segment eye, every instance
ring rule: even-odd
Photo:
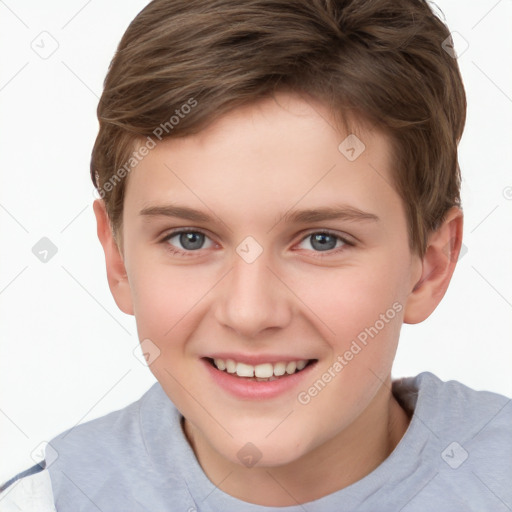
[[[213,247],[215,244],[206,234],[201,231],[192,229],[188,230],[181,229],[172,232],[166,235],[162,241],[167,245],[172,254],[176,254],[186,256],[191,256],[193,252]],[[329,231],[324,230],[310,233],[303,238],[298,246],[300,249],[312,250],[319,256],[324,256],[318,253],[328,253],[324,255],[329,256],[343,250],[348,246],[353,246],[354,244],[343,237]]]
[[[342,237],[329,231],[318,231],[310,233],[304,238],[302,240],[298,248],[308,249],[309,251],[311,247],[313,251],[318,252],[323,252],[332,251],[336,253],[348,246],[352,246],[355,245]],[[310,247],[301,247],[304,244],[309,245]]]
[[[170,245],[173,253],[184,253],[196,251],[203,249],[212,247],[214,244],[207,235],[200,231],[194,230],[182,230],[169,233],[162,241]],[[205,241],[208,244],[205,246]]]

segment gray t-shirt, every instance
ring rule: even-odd
[[[415,412],[403,438],[389,457],[367,476],[346,488],[305,504],[287,507],[264,507],[239,500],[218,489],[203,472],[182,430],[181,415],[157,382],[138,401],[121,410],[70,429],[52,440],[46,450],[47,468],[35,475],[23,478],[15,483],[24,483],[7,498],[10,487],[0,495],[0,512],[32,508],[7,508],[16,497],[40,493],[41,506],[32,510],[66,512],[164,512],[169,511],[192,512],[271,512],[321,512],[332,511],[385,512],[512,511],[512,400],[494,393],[473,390],[455,381],[443,382],[431,373],[423,373],[415,377],[393,381],[393,392],[404,408]],[[45,498],[47,509],[41,504]]]

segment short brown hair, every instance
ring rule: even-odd
[[[424,255],[428,233],[437,228],[449,208],[460,205],[460,172],[457,155],[457,146],[463,131],[466,114],[466,97],[456,58],[444,49],[450,40],[449,30],[424,0],[154,0],[142,10],[129,26],[110,65],[97,111],[100,127],[92,153],[91,174],[93,182],[105,202],[110,221],[115,233],[121,228],[126,177],[139,158],[135,149],[166,137],[179,137],[199,132],[209,123],[237,106],[268,97],[280,90],[290,90],[320,100],[346,123],[347,112],[368,120],[390,135],[393,147],[394,184],[404,203],[408,219],[410,248]]]

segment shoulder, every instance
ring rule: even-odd
[[[125,450],[139,437],[139,422],[140,412],[155,390],[153,386],[138,400],[121,409],[114,411],[95,419],[74,426],[59,434],[48,443],[45,453],[48,467],[52,464],[54,458],[56,463],[63,456],[77,455],[86,453],[91,457],[95,453],[104,455],[115,452],[121,448]]]
[[[413,377],[400,379],[393,382],[393,393],[404,406],[426,421],[436,432],[450,434],[455,430],[461,435],[466,428],[470,436],[470,431],[474,433],[486,429],[495,433],[501,432],[510,436],[512,425],[512,400],[505,396],[492,392],[473,389],[457,381],[443,381],[431,373],[425,372]]]
[[[153,414],[160,409],[172,406],[158,383],[155,383],[141,398],[125,407],[93,420],[75,426],[63,432],[50,441],[46,447],[45,456],[47,466],[53,478],[57,472],[70,471],[85,472],[93,468],[107,470],[125,465],[129,466],[133,460],[137,460],[145,450],[145,441],[141,426],[141,419],[143,415]]]
[[[500,479],[504,477],[512,479],[512,399],[491,391],[475,390],[455,380],[443,381],[431,373],[425,372],[416,376],[398,380],[393,382],[393,392],[402,405],[414,411],[412,422],[416,434],[426,433],[432,440],[431,446],[435,446],[435,456],[443,469],[455,469],[478,470],[484,467],[489,477]]]
[[[418,447],[419,455],[432,481],[418,496],[418,500],[434,504],[439,495],[448,495],[467,506],[471,501],[471,510],[487,510],[490,503],[495,503],[498,511],[499,500],[512,502],[512,411],[512,400],[502,395],[487,391],[478,391],[456,381],[443,381],[427,371],[415,377],[393,381],[393,394],[406,409],[414,410],[408,433],[413,445]],[[417,501],[412,501],[411,506],[417,505]]]
[[[162,429],[169,429],[169,423],[178,416],[177,410],[156,382],[140,399],[119,410],[93,420],[72,427],[52,439],[47,443],[43,462],[18,475],[3,485],[1,490],[0,512],[17,510],[45,512],[56,509],[39,507],[39,502],[52,504],[60,510],[87,510],[90,503],[104,504],[107,510],[111,500],[123,500],[123,506],[130,509],[132,499],[131,494],[142,485],[141,474],[146,479],[159,482],[162,476],[157,474],[152,461],[147,454],[147,439],[154,433],[142,424],[157,425]],[[27,506],[16,508],[18,502],[38,504],[35,508]],[[112,496],[113,488],[117,489],[116,496]],[[163,424],[159,425],[160,418]]]

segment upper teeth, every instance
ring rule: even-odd
[[[288,362],[279,362],[274,364],[270,363],[266,363],[255,365],[246,364],[229,359],[226,360],[215,358],[214,363],[217,368],[232,374],[236,373],[239,377],[246,377],[269,378],[273,376],[281,376],[285,374],[292,374],[303,369],[309,361],[307,360],[300,360]]]

